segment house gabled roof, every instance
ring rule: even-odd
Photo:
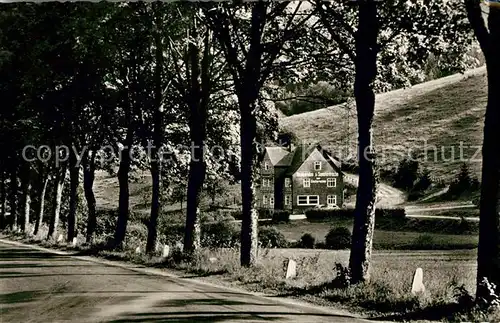
[[[300,168],[303,163],[309,156],[317,147],[316,145],[300,145],[289,155],[291,155],[289,168],[287,169],[286,174],[287,175],[292,175]]]
[[[290,154],[290,152],[285,149],[281,147],[266,147],[266,152],[273,166],[277,166],[278,163],[286,156]]]
[[[319,145],[311,144],[313,145],[300,145],[281,159],[275,166],[279,166],[288,167],[286,171],[287,176],[293,175],[302,165],[305,160],[311,155],[311,153],[317,149],[322,154],[326,161],[330,163],[332,167],[341,172],[341,162],[333,157]]]

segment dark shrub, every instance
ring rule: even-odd
[[[359,172],[359,167],[357,161],[358,160],[354,160],[350,159],[352,160],[347,160],[342,162],[341,169],[342,171],[351,173],[356,174],[360,173]]]
[[[346,208],[342,209],[314,209],[308,210],[304,213],[309,221],[322,221],[341,218],[354,218],[354,209],[350,208]],[[406,217],[405,208],[377,208],[375,212],[376,217],[386,217],[402,219]]]
[[[96,237],[101,237],[105,239],[108,236],[112,236],[115,230],[116,220],[118,214],[116,210],[99,210],[96,212],[97,220],[95,232]]]
[[[448,192],[447,191],[448,198],[454,199],[463,196],[469,196],[478,191],[480,187],[479,181],[473,176],[471,174],[467,164],[463,163],[460,170],[455,180],[450,184]]]
[[[351,233],[349,229],[345,227],[338,227],[336,228],[332,228],[328,233],[325,238],[325,243],[327,248],[335,250],[344,249],[350,248],[351,242]]]
[[[258,209],[258,218],[261,219],[272,219],[273,217],[273,209],[267,209],[261,208],[263,209]]]
[[[286,239],[283,234],[273,227],[263,227],[259,229],[258,238],[263,247],[272,248],[288,248],[288,243]]]
[[[432,179],[430,173],[430,171],[426,168],[424,168],[424,169],[420,175],[418,180],[414,186],[412,191],[417,191],[422,192],[428,189],[432,184]]]
[[[419,163],[414,155],[410,158],[406,158],[399,163],[398,168],[394,176],[394,185],[395,187],[403,189],[407,191],[411,190],[418,179],[419,175]]]
[[[308,220],[313,221],[319,221],[328,220],[334,218],[352,218],[354,215],[354,209],[348,208],[343,209],[311,209],[304,212]]]
[[[425,193],[424,191],[412,190],[408,193],[408,201],[415,201],[419,200],[419,199],[424,197]]]
[[[242,212],[238,210],[239,211],[233,211],[229,214],[237,220],[242,220]]]
[[[159,234],[159,238],[164,240],[165,242],[171,246],[173,246],[178,243],[180,242],[182,243],[184,239],[184,234],[185,230],[183,225],[177,224],[179,225],[162,225],[161,228],[161,232],[160,229],[158,230]]]
[[[281,223],[283,222],[288,223],[289,221],[290,216],[290,212],[285,210],[275,210],[272,214],[272,221],[275,223]]]
[[[403,208],[377,208],[375,212],[376,217],[386,217],[391,218],[404,219],[406,216],[405,209]]]
[[[315,244],[315,248],[318,249],[327,249],[326,245],[327,244],[323,242],[319,242]]]
[[[306,233],[301,237],[300,242],[300,247],[309,249],[313,249],[315,245],[315,238],[312,234],[308,233]]]
[[[137,222],[131,223],[127,226],[125,241],[125,245],[127,249],[131,249],[133,250],[139,246],[140,246],[143,251],[142,246],[146,244],[148,232],[147,226],[142,223]]]
[[[238,231],[234,222],[228,221],[221,221],[214,223],[206,224],[202,226],[202,246],[205,247],[214,248],[233,247],[237,242],[239,238]]]

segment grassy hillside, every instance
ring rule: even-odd
[[[133,211],[147,214],[150,212],[152,185],[152,181],[150,173],[146,171],[141,171],[137,172],[131,172],[129,181],[130,201],[130,207]],[[97,207],[101,209],[118,209],[119,187],[117,176],[112,176],[104,171],[97,171],[94,185],[94,189],[96,197]],[[234,207],[234,202],[240,204],[240,186],[227,184],[225,193],[220,196],[216,197],[215,202],[217,205],[225,207]],[[185,210],[187,202],[183,201],[183,203],[177,202],[172,202],[162,205],[162,212],[168,212],[180,210]],[[209,208],[212,201],[207,195],[202,195],[200,206],[203,209]]]
[[[399,160],[410,151],[423,154],[425,145],[427,145],[427,158],[422,156],[421,160],[431,171],[433,176],[442,177],[447,181],[457,173],[461,161],[460,154],[460,146],[463,142],[463,160],[467,160],[473,156],[481,143],[487,92],[486,72],[483,67],[468,72],[417,85],[407,89],[403,89],[377,95],[374,125],[374,137],[376,148],[382,153],[380,162],[383,167],[396,166]],[[341,158],[355,157],[357,130],[355,105],[351,103],[331,107],[280,119],[280,125],[296,134],[299,139],[308,142],[317,142],[328,148]],[[479,176],[481,164],[477,161],[470,161],[470,166]],[[451,160],[453,149],[455,157]],[[480,153],[476,159],[481,159]]]

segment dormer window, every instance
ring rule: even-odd
[[[269,170],[269,165],[266,161],[264,164],[264,168],[265,170]]]
[[[315,171],[320,171],[322,166],[322,165],[321,161],[315,161],[314,163],[314,167]]]

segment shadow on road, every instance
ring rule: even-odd
[[[23,247],[1,244],[0,249],[0,316],[2,322],[52,322],[56,321],[97,322],[245,322],[249,321],[312,322],[360,322],[352,317],[325,313],[324,311],[297,305],[288,305],[277,300],[257,297],[246,293],[230,291],[216,286],[198,285],[184,278],[169,278],[98,263],[86,261],[70,256],[52,254]]]

